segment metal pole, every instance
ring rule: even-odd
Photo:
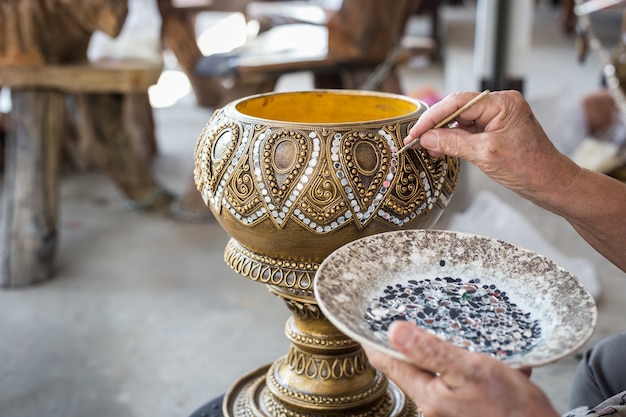
[[[493,83],[492,90],[502,90],[508,88],[507,78],[508,74],[507,50],[509,30],[510,10],[509,0],[498,0],[496,14],[496,33],[494,46],[493,67],[492,78],[493,76]]]

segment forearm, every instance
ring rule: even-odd
[[[558,192],[553,192],[551,197],[545,197],[540,201],[534,200],[539,205],[565,218],[583,238],[597,251],[619,268],[626,272],[626,184],[604,174],[577,167],[575,175],[564,183],[555,180],[551,187],[563,188]]]

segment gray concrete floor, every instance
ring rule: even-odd
[[[223,250],[229,238],[216,222],[197,224],[174,221],[167,212],[141,213],[125,211],[123,197],[108,178],[97,172],[66,175],[61,184],[60,244],[54,278],[34,287],[0,290],[0,417],[114,417],[185,417],[211,399],[225,392],[237,379],[285,354],[288,345],[282,331],[288,312],[282,302],[263,287],[232,272],[223,261]],[[626,290],[625,275],[594,252],[563,220],[543,211],[498,186],[472,167],[466,165],[449,213],[463,210],[480,190],[490,190],[532,221],[545,239],[568,256],[583,258],[594,265],[602,292],[598,298],[599,322],[593,341],[626,328],[623,295]],[[597,59],[592,55],[584,65],[576,63],[574,41],[559,31],[557,12],[545,7],[538,9],[526,78],[526,94],[530,101],[549,97],[576,101],[580,95],[597,88],[600,74]],[[193,147],[198,134],[211,115],[211,110],[195,107],[193,97],[186,97],[174,106],[155,110],[160,150],[153,169],[164,185],[181,192],[191,172]],[[445,46],[443,63],[403,68],[402,74],[407,92],[429,85],[444,93],[462,89],[476,90],[467,74],[472,67],[473,12],[468,6],[444,9]],[[578,358],[573,356],[536,370],[532,379],[544,389],[560,412],[567,409],[568,389]],[[296,75],[285,80],[282,88],[306,88],[306,76]],[[601,29],[614,34],[619,30],[619,18],[609,16]]]

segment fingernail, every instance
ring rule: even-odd
[[[437,136],[434,132],[430,131],[429,131],[427,132],[426,132],[421,136],[420,141],[421,145],[427,148],[432,148],[436,147]]]

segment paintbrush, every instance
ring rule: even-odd
[[[485,90],[456,111],[434,126],[433,129],[440,128],[448,124],[449,123],[462,113],[467,110],[487,95],[489,94],[490,90]],[[420,138],[418,137],[413,140],[401,148],[396,154],[400,154],[411,148],[419,142]]]

